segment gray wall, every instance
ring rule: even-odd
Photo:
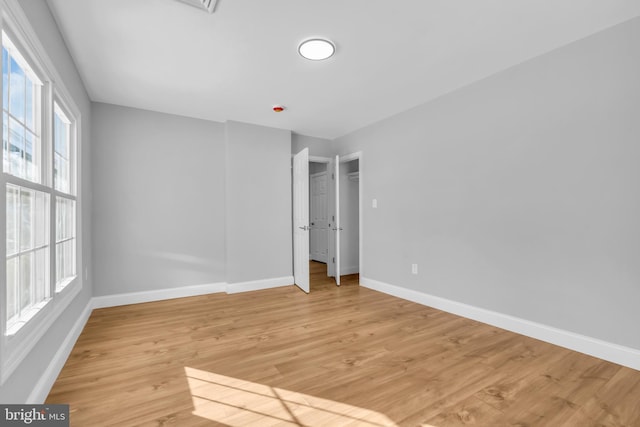
[[[292,262],[291,147],[291,131],[283,130],[230,121],[226,125],[226,229],[227,282],[230,283],[292,276]]]
[[[310,175],[322,172],[326,172],[327,170],[328,163],[309,162],[309,173]]]
[[[83,289],[66,310],[49,328],[47,332],[20,365],[0,388],[0,403],[22,403],[26,400],[70,330],[80,316],[92,295],[92,242],[91,205],[92,199],[91,186],[91,162],[92,142],[90,137],[91,131],[91,105],[82,82],[45,1],[41,0],[20,1],[21,6],[67,88],[81,112],[82,128],[81,142],[82,164],[82,204],[81,208],[83,220],[82,229],[82,266],[78,266],[78,271],[88,269],[89,277],[83,284]]]
[[[95,270],[95,292],[96,296],[223,282],[225,278],[224,172],[225,160],[224,124],[111,105],[95,103],[93,107],[94,173],[94,226],[96,263]]]
[[[640,310],[636,307],[640,298],[640,193],[637,186],[640,181],[640,19],[633,20],[529,61],[419,107],[369,126],[334,142],[341,154],[364,150],[362,169],[364,176],[364,269],[366,277],[639,349]],[[410,263],[419,263],[419,276],[411,275]],[[371,199],[378,199],[378,209],[371,209]]]
[[[305,148],[309,148],[309,156],[330,157],[334,157],[336,153],[331,140],[292,133],[291,140],[291,154],[296,154]]]

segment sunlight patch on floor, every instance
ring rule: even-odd
[[[231,426],[252,426],[286,425],[297,426],[323,425],[340,426],[345,425],[370,427],[397,426],[387,416],[371,410],[291,391],[221,375],[185,366],[185,372],[192,397],[194,409],[194,415]]]

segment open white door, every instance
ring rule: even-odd
[[[338,155],[335,156],[335,171],[334,169],[335,176],[335,218],[334,222],[335,240],[334,238],[335,246],[335,280],[337,285],[340,286],[340,234],[341,230],[340,225],[340,160]]]
[[[294,156],[293,163],[293,246],[294,268],[294,280],[296,285],[308,294],[310,290],[309,263],[309,153],[307,147]]]

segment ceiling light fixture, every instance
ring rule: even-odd
[[[335,52],[335,46],[330,40],[319,38],[314,38],[303,41],[298,47],[298,51],[301,56],[309,60],[324,60],[330,58]]]
[[[216,6],[217,0],[176,0],[181,2],[195,7],[199,9],[203,9],[209,12],[210,14],[214,12]]]

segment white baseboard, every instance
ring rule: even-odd
[[[196,285],[165,289],[127,293],[93,297],[93,308],[102,308],[164,300],[178,298],[203,295],[213,293],[225,292],[226,282],[219,283]]]
[[[294,284],[294,280],[293,276],[287,276],[283,277],[243,282],[234,283],[226,285],[226,293],[231,294],[235,293],[259,290],[292,285]]]
[[[58,376],[82,331],[92,312],[92,300],[89,300],[85,308],[71,329],[51,360],[45,371],[40,378],[32,391],[28,397],[26,404],[39,404],[43,403],[48,395],[50,390]]]
[[[364,287],[461,316],[547,342],[628,367],[633,369],[640,370],[640,350],[623,346],[534,322],[508,315],[408,289],[366,278],[360,277],[360,284]]]

